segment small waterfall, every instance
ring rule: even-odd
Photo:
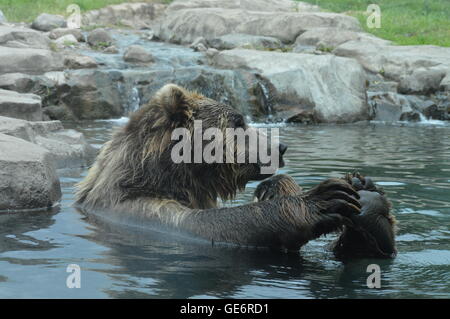
[[[129,98],[128,112],[130,113],[135,111],[139,109],[140,105],[140,98],[139,91],[137,87],[133,86],[130,93]]]
[[[444,125],[447,123],[445,122],[440,120],[428,119],[425,116],[425,115],[420,112],[419,111],[420,122],[418,122],[422,124],[439,125]]]

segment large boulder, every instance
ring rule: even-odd
[[[147,63],[154,62],[154,58],[153,55],[140,45],[131,45],[125,50],[124,55],[123,57],[124,61],[132,63]]]
[[[343,43],[334,49],[333,53],[339,56],[348,57],[358,60],[365,69],[373,73],[379,73],[388,79],[393,80],[399,83],[399,93],[429,94],[436,91],[445,86],[446,77],[450,74],[450,48],[426,45],[414,46],[403,46],[387,45],[380,43],[356,40]]]
[[[166,7],[166,5],[154,3],[122,3],[124,4],[113,5],[97,10],[93,10],[88,12],[83,15],[82,20],[83,25],[124,25],[139,28],[151,27],[158,18],[162,16]]]
[[[56,204],[61,197],[61,191],[59,181],[51,155],[46,149],[34,144],[15,137],[0,133],[0,211],[11,211],[29,209],[46,209],[51,207]]]
[[[272,50],[279,49],[283,47],[282,41],[272,37],[259,36],[244,34],[227,34],[210,40],[208,42],[209,46],[215,48],[219,50],[227,50],[236,48],[259,49]]]
[[[366,80],[365,73],[361,66],[353,59],[342,58],[331,55],[316,55],[259,51],[235,49],[221,52],[213,58],[214,65],[224,68],[239,68],[255,70],[271,82],[279,105],[274,108],[280,110],[288,106],[290,115],[306,110],[312,110],[317,122],[338,123],[354,122],[368,119],[369,109],[367,104],[365,84]]]
[[[76,119],[82,120],[87,119],[104,119],[121,117],[124,113],[124,106],[118,86],[118,83],[122,80],[122,75],[120,71],[84,70],[80,70],[69,73],[67,80],[60,89],[61,93],[59,97],[60,102],[64,104],[72,113]]]
[[[42,13],[34,20],[32,24],[32,28],[41,31],[50,31],[57,28],[63,28],[67,26],[67,24],[63,16],[44,13]]]
[[[202,36],[209,40],[231,33],[240,33],[273,37],[278,39],[285,43],[293,43],[298,36],[300,34],[311,28],[324,27],[334,27],[346,30],[360,31],[360,26],[357,19],[346,15],[340,14],[321,12],[266,12],[248,11],[240,9],[198,8],[196,9],[174,10],[167,13],[157,34],[160,39],[177,43],[191,43],[197,38]]]
[[[5,134],[19,138],[42,147],[50,152],[50,156],[53,160],[57,168],[67,168],[82,167],[88,165],[91,161],[94,155],[95,151],[86,141],[82,133],[72,130],[65,130],[60,121],[48,121],[32,122],[5,117],[0,116],[0,133]]]
[[[96,47],[106,47],[111,46],[114,42],[113,38],[110,35],[105,29],[101,28],[94,30],[90,32],[87,38],[87,41],[91,46]]]
[[[363,32],[359,32],[351,30],[344,30],[339,28],[333,27],[322,27],[320,28],[313,28],[305,32],[298,36],[295,42],[295,46],[313,46],[318,49],[326,49],[331,50],[342,44],[346,42],[355,40],[379,43],[379,44],[383,45],[387,45],[392,42],[385,40],[376,37],[370,34]]]
[[[0,25],[0,46],[12,47],[19,48],[28,48],[49,49],[50,39],[40,32],[28,28],[12,26]]]
[[[28,48],[28,49],[4,47],[0,47],[0,74],[9,73],[22,73],[41,74],[50,71],[63,70],[63,61],[61,55],[49,50]]]
[[[167,11],[174,11],[186,9],[201,8],[210,8],[233,9],[240,9],[252,11],[282,12],[310,12],[321,11],[318,6],[302,2],[298,2],[290,0],[213,0],[193,0],[187,1],[183,0],[179,0],[171,3],[167,9]]]
[[[94,58],[87,56],[75,54],[71,54],[73,55],[67,55],[64,60],[64,64],[67,68],[72,69],[84,69],[95,68],[98,66],[96,61]]]
[[[42,120],[42,108],[41,97],[34,94],[30,94],[20,93],[12,91],[0,89],[0,116],[6,116],[21,119],[33,121],[38,121]]]

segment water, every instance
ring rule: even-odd
[[[87,173],[85,169],[60,171],[63,195],[60,208],[50,212],[21,213],[0,215],[0,297],[84,298],[201,298],[267,298],[435,298],[450,297],[450,134],[450,125],[393,125],[371,124],[340,126],[294,126],[278,125],[282,141],[288,144],[287,165],[280,171],[294,177],[301,186],[309,187],[328,177],[337,177],[348,171],[358,170],[374,178],[385,190],[394,205],[394,213],[399,221],[398,244],[399,254],[395,260],[366,259],[345,263],[337,260],[323,247],[336,236],[332,235],[311,242],[302,248],[300,255],[293,255],[227,247],[215,247],[153,231],[141,231],[112,224],[101,224],[79,213],[71,207],[73,200],[73,185]],[[108,139],[112,128],[126,122],[122,120],[90,122],[74,127],[82,131],[94,146],[99,147]],[[366,288],[367,266],[375,262],[381,266],[381,289]],[[67,289],[66,284],[68,264],[78,264],[81,268],[81,289]],[[236,205],[249,201],[257,183],[251,183],[245,192],[229,205]]]

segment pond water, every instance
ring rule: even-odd
[[[393,204],[393,211],[399,222],[397,242],[399,253],[395,260],[363,259],[344,263],[335,259],[325,247],[336,235],[332,235],[309,242],[297,256],[259,250],[230,247],[215,247],[154,231],[144,231],[113,224],[98,223],[81,214],[71,207],[73,200],[73,185],[87,174],[85,169],[60,171],[63,195],[60,207],[50,212],[0,214],[0,298],[187,298],[435,298],[450,297],[450,125],[403,125],[364,124],[337,126],[279,126],[281,140],[289,146],[286,166],[280,171],[294,177],[301,186],[307,188],[329,177],[338,177],[347,172],[357,170],[371,177],[384,188]],[[114,126],[123,125],[123,121],[96,121],[71,126],[82,131],[93,145],[100,147],[109,137]],[[370,289],[366,287],[367,265],[376,263],[381,266],[381,289]],[[81,289],[70,289],[66,287],[67,267],[70,263],[81,266]],[[237,205],[249,201],[257,183],[250,183],[243,194],[227,205]]]

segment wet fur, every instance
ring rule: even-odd
[[[194,119],[203,120],[203,129],[217,127],[224,131],[226,127],[247,127],[242,115],[232,108],[170,83],[162,88],[149,103],[131,115],[129,123],[115,132],[110,140],[102,148],[94,164],[89,170],[87,177],[77,185],[76,205],[86,212],[102,211],[118,219],[131,220],[143,225],[149,222],[186,232],[217,242],[224,242],[256,246],[274,247],[297,250],[309,240],[340,228],[349,215],[359,213],[359,203],[350,196],[357,196],[349,184],[342,180],[329,180],[317,186],[312,192],[229,208],[217,208],[217,199],[231,199],[251,180],[261,180],[268,176],[260,175],[260,165],[246,163],[216,164],[175,164],[171,159],[171,149],[177,141],[170,140],[174,128],[187,128],[192,134]],[[243,151],[236,148],[235,154]]]

